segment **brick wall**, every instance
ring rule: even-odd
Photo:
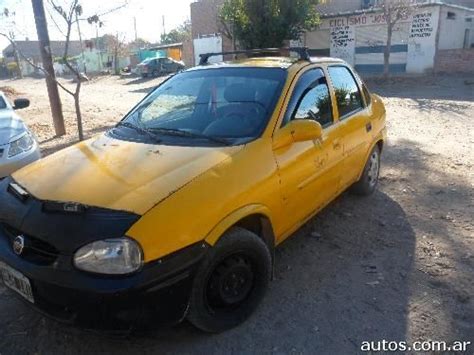
[[[219,34],[222,38],[222,51],[230,51],[234,48],[231,40],[222,34],[220,23],[218,16],[219,8],[221,7],[225,0],[201,0],[191,4],[192,39],[214,34]],[[187,44],[183,44],[183,55],[186,66],[191,66],[195,65],[194,60],[193,42]],[[227,60],[231,58],[226,57],[223,59]]]
[[[192,3],[191,4],[192,38],[199,38],[200,36],[212,34],[220,32],[219,28],[218,15],[218,10],[220,6],[224,3],[224,0],[204,0]]]
[[[438,50],[436,55],[434,68],[435,72],[470,72],[474,73],[474,48],[469,49],[460,49],[442,50]]]
[[[183,43],[182,60],[188,68],[193,66],[194,64],[194,56],[193,43],[192,39],[190,39],[183,41]]]

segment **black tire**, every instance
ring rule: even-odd
[[[260,303],[267,289],[271,276],[272,261],[269,249],[262,239],[246,229],[234,227],[227,232],[210,251],[199,267],[194,279],[187,319],[196,327],[206,332],[217,333],[237,326],[245,321],[255,310]]]
[[[360,195],[366,196],[372,194],[375,190],[377,186],[378,182],[380,167],[380,154],[381,152],[379,147],[375,146],[371,152],[365,165],[363,173],[360,179],[351,187],[350,191],[355,194]]]

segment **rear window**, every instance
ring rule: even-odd
[[[328,67],[329,74],[334,87],[340,119],[354,112],[363,108],[362,98],[357,84],[353,76],[347,67],[341,66]]]

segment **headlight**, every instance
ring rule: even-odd
[[[29,151],[33,146],[34,144],[34,140],[30,133],[28,132],[20,138],[10,143],[8,155],[9,158],[13,157],[21,153]]]
[[[107,239],[93,242],[80,248],[74,255],[74,263],[75,267],[81,270],[95,273],[116,275],[127,274],[134,272],[141,268],[143,261],[143,254],[141,248],[138,243],[130,239],[125,238],[121,239]]]

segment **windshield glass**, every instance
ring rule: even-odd
[[[274,108],[286,78],[286,71],[279,68],[220,68],[191,71],[182,73],[176,75],[161,85],[147,97],[125,118],[125,122],[167,137],[173,132],[176,139],[176,131],[187,132],[186,139],[202,139],[206,137],[223,138],[232,143],[247,141],[259,137],[263,131]]]

